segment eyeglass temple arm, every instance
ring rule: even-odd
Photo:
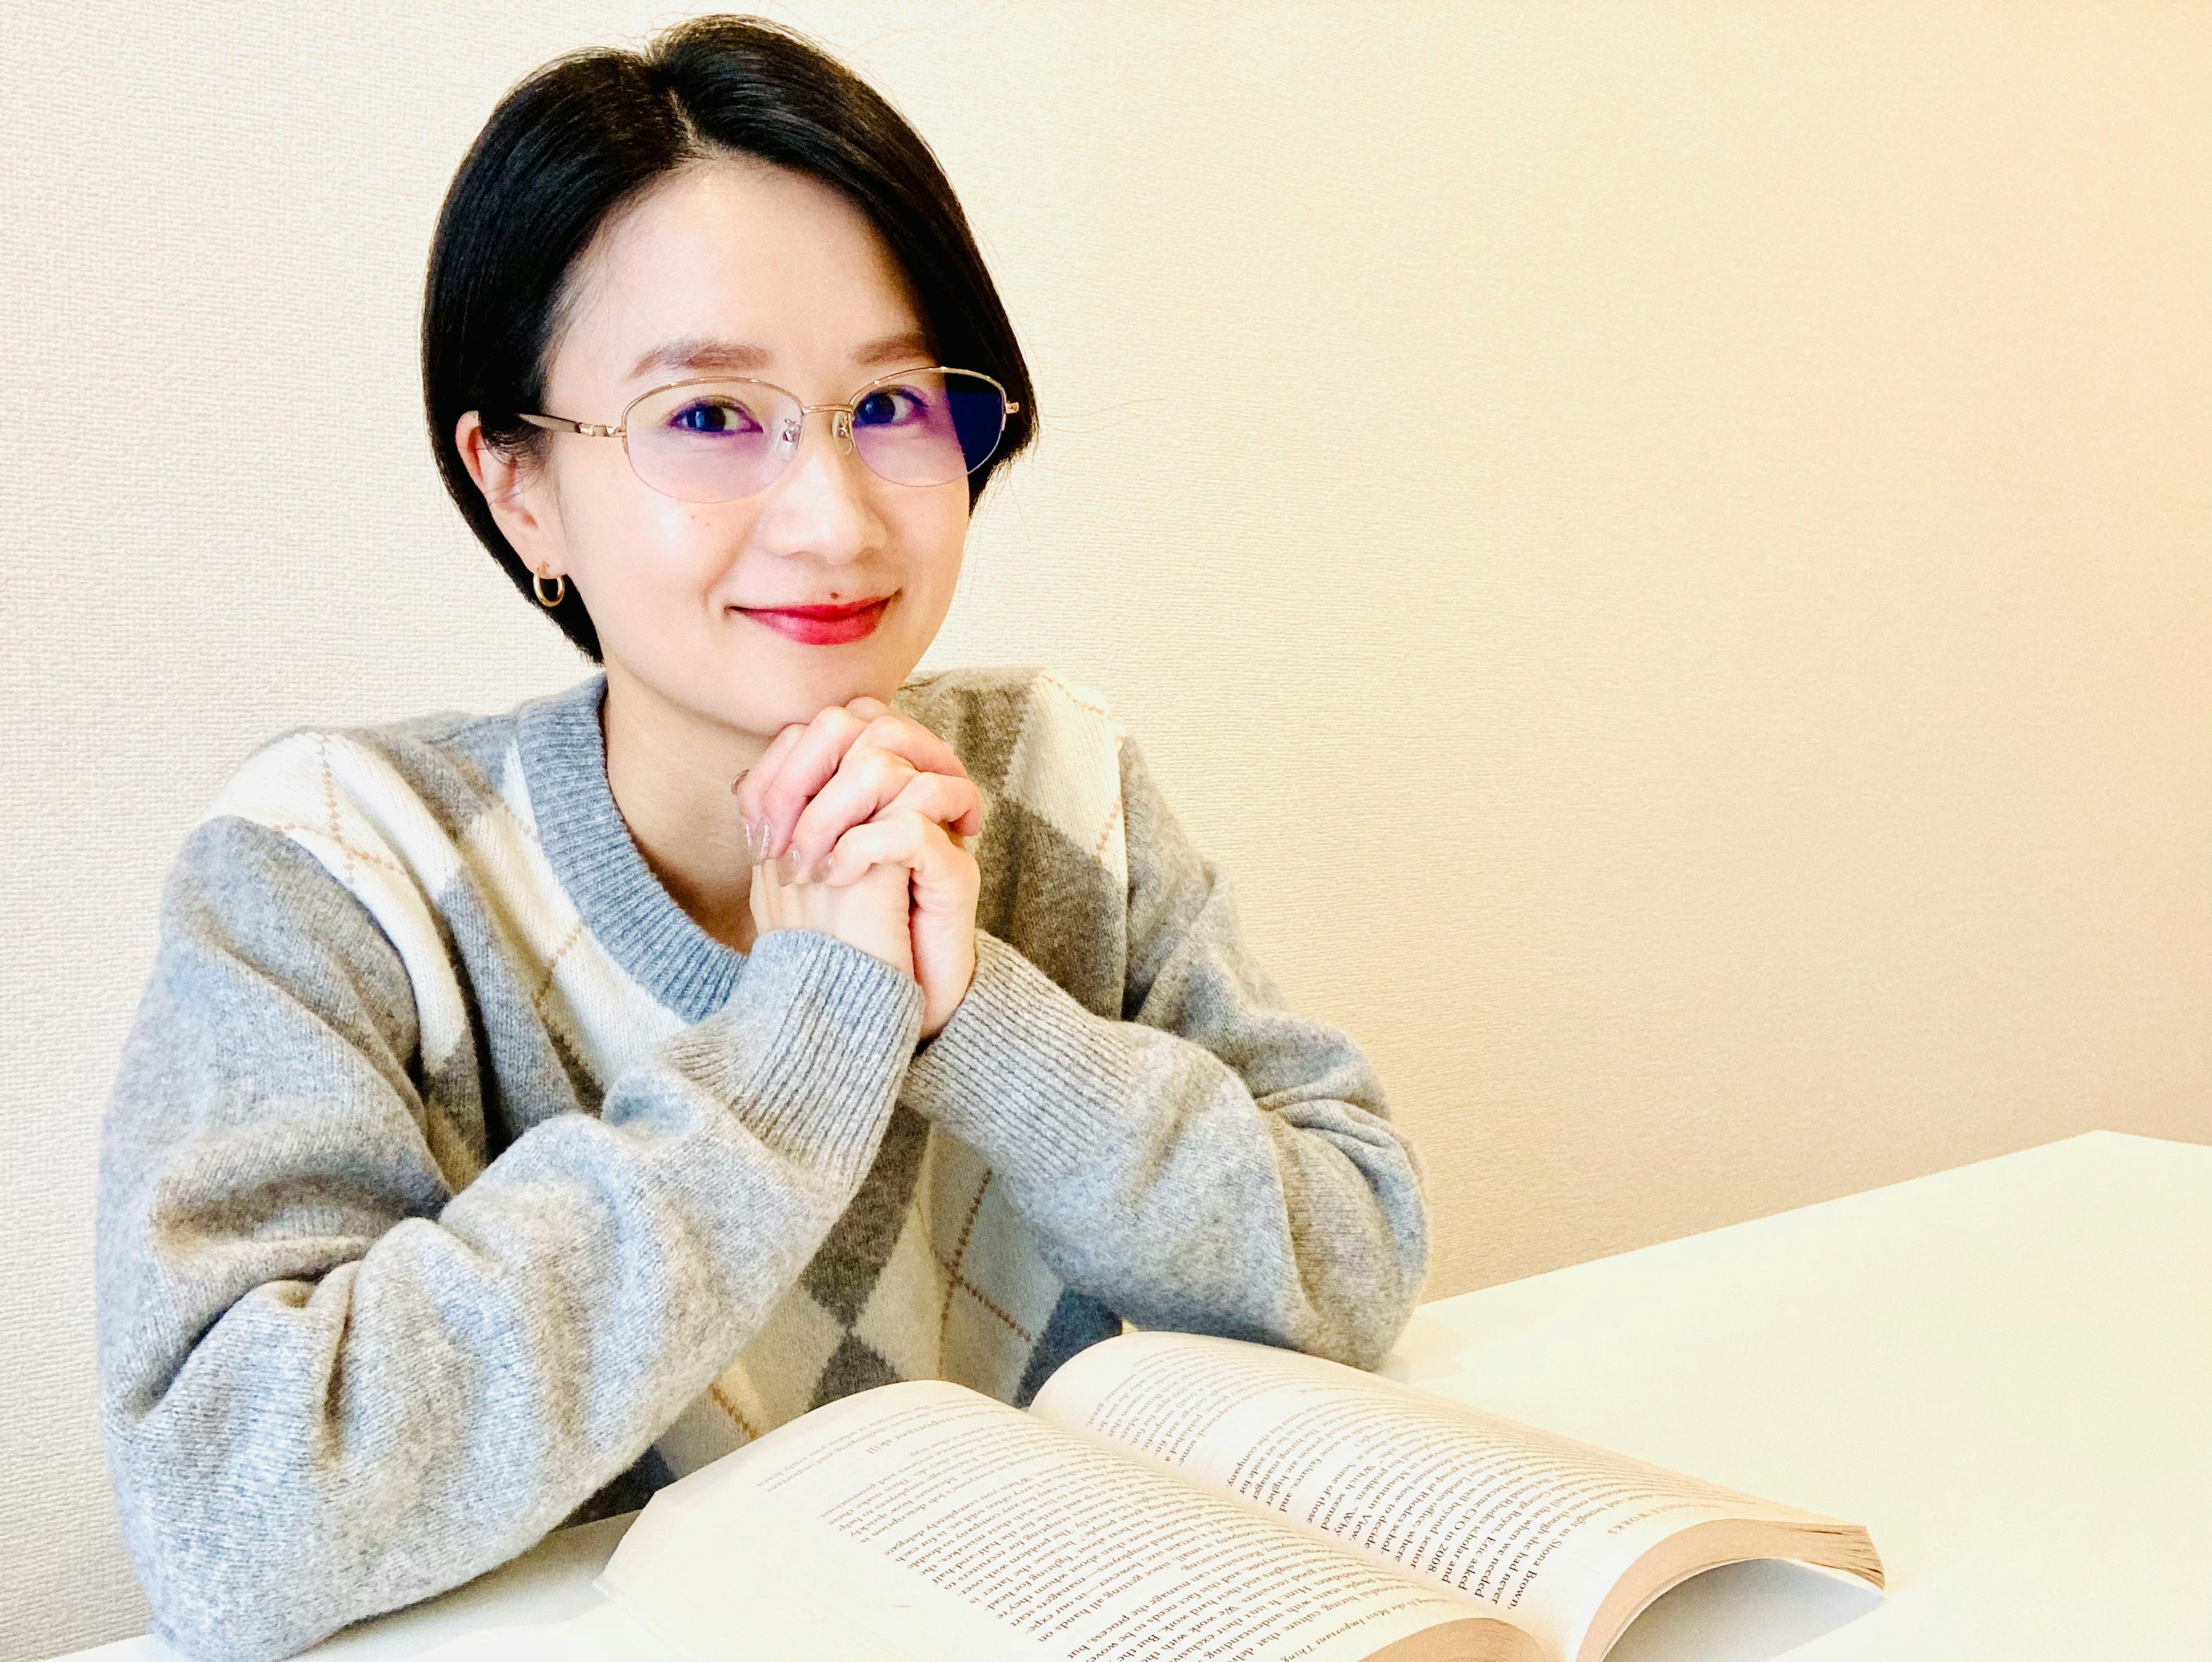
[[[527,412],[518,412],[519,419],[544,429],[569,431],[586,436],[623,436],[623,429],[619,428],[574,421],[571,419]]]

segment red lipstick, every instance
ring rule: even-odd
[[[860,640],[874,631],[891,596],[888,595],[842,605],[820,605],[768,608],[735,607],[748,618],[784,636],[805,644],[838,644]]]

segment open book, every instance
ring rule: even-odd
[[[1881,1563],[1863,1529],[1743,1495],[1470,1409],[1336,1363],[1237,1341],[1144,1331],[1083,1350],[1054,1374],[1027,1413],[949,1382],[891,1384],[828,1403],[659,1491],[626,1534],[598,1583],[630,1621],[679,1659],[801,1657],[814,1662],[1425,1662],[1431,1659],[1596,1662],[1645,1604],[1691,1574],[1759,1557],[1798,1560],[1881,1583]]]

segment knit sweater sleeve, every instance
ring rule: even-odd
[[[1240,941],[1228,877],[1194,849],[1153,782],[1137,744],[1123,735],[1118,760],[1128,851],[1128,963],[1122,1020],[1095,1014],[1005,941],[979,930],[977,974],[962,1004],[909,1067],[904,1099],[986,1158],[1037,1234],[1043,1257],[1066,1282],[1139,1326],[1245,1336],[1370,1367],[1379,1362],[1409,1318],[1425,1270],[1425,1216],[1417,1156],[1391,1125],[1380,1081],[1358,1047],[1337,1028],[1293,1013]]]
[[[844,1208],[874,1155],[919,1029],[920,989],[892,967],[824,934],[792,930],[763,936],[727,1003],[613,1081],[597,1113],[554,1113],[471,1172],[440,1158],[422,1094],[415,1004],[404,962],[364,906],[291,839],[240,819],[205,824],[187,843],[165,895],[160,947],[104,1124],[97,1233],[97,1322],[104,1429],[124,1531],[164,1639],[198,1658],[252,1662],[291,1654],[344,1624],[453,1586],[521,1552],[636,1459],[761,1323]]]

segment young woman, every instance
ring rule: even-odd
[[[185,846],[164,901],[161,947],[106,1124],[97,1264],[105,1422],[125,1531],[165,1638],[198,1656],[256,1662],[483,1573],[566,1521],[639,1505],[653,1488],[828,1398],[901,1377],[947,1377],[1021,1403],[1066,1355],[1127,1322],[1243,1336],[1371,1366],[1402,1327],[1422,1278],[1425,1233],[1417,1172],[1368,1063],[1340,1032],[1291,1013],[1238,941],[1226,881],[1186,840],[1130,740],[1093,697],[1034,670],[912,673],[948,611],[975,499],[1033,430],[1032,391],[1015,338],[951,191],[921,140],[867,87],[795,36],[754,21],[702,19],[635,53],[592,52],[547,65],[501,102],[453,182],[432,252],[422,342],[428,420],[447,484],[485,546],[605,673],[504,715],[284,736],[250,760]]]

